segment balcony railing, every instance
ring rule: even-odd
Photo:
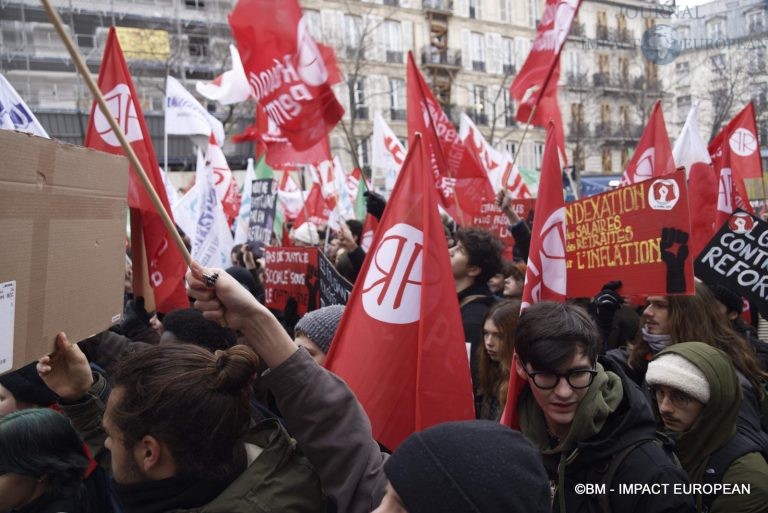
[[[386,50],[386,62],[391,63],[396,63],[403,64],[403,51],[394,51]]]
[[[589,125],[583,121],[571,121],[569,124],[569,132],[568,137],[571,138],[577,137],[582,138],[586,138],[590,136]]]
[[[400,4],[399,0],[383,0],[383,4],[389,6],[399,6]]]
[[[503,74],[506,75],[512,75],[516,74],[516,66],[513,64],[503,64]]]
[[[596,39],[601,40],[605,40],[609,39],[609,31],[607,26],[605,25],[597,25],[596,28]]]
[[[749,23],[749,33],[752,34],[756,34],[763,33],[765,30],[765,26],[763,22],[761,21],[754,21]]]
[[[595,137],[609,137],[612,133],[612,126],[610,122],[602,122],[597,124],[595,128]]]
[[[486,70],[486,65],[485,61],[474,61],[473,59],[472,63],[472,67],[473,71],[481,72],[485,72]]]
[[[470,108],[465,111],[472,121],[477,125],[488,126],[488,116],[485,112]]]
[[[582,38],[586,37],[585,27],[584,23],[573,23],[571,27],[570,35],[574,37],[578,37]]]
[[[359,57],[360,60],[365,60],[365,49],[361,46],[355,46],[357,47],[350,46],[345,47],[345,54],[348,59],[356,59]]]
[[[422,47],[422,65],[437,65],[455,68],[461,68],[462,63],[460,50],[446,49],[441,49],[429,46]]]
[[[587,73],[571,73],[573,72],[567,74],[567,80],[566,82],[568,86],[576,88],[581,87],[585,88],[590,86],[589,85],[588,77]]]
[[[453,0],[423,0],[422,6],[424,10],[432,11],[436,11],[446,13],[453,13]]]

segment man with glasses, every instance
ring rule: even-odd
[[[695,510],[692,496],[672,493],[673,485],[688,483],[685,473],[656,439],[655,421],[644,394],[619,369],[608,362],[597,362],[602,337],[587,312],[577,306],[550,302],[541,302],[531,306],[521,315],[516,332],[514,364],[517,374],[528,383],[518,398],[517,407],[522,432],[540,449],[554,492],[553,511],[573,513],[593,511],[634,512],[687,512]],[[589,495],[583,485],[606,485]],[[641,487],[636,493],[627,493],[627,486],[636,487]]]

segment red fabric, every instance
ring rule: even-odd
[[[695,260],[717,231],[716,219],[718,190],[718,179],[712,165],[701,162],[691,165],[688,181],[688,196],[690,204],[691,220],[691,235],[689,243],[690,253]]]
[[[296,149],[302,151],[310,148],[330,132],[342,117],[344,110],[337,100],[330,86],[333,72],[323,58],[323,52],[313,40],[297,0],[287,0],[280,2],[269,0],[239,0],[229,16],[229,23],[239,51],[254,96],[258,103],[264,107],[270,118]]]
[[[318,226],[318,227],[327,223],[330,213],[330,209],[328,209],[327,204],[321,193],[321,187],[319,183],[315,181],[306,199],[305,204],[293,224],[294,229],[300,227],[304,222],[309,221]]]
[[[762,167],[756,126],[754,104],[751,102],[731,120],[728,124],[710,143],[708,149],[717,170],[727,166],[732,169],[734,180],[740,182],[745,179],[762,177]],[[729,144],[724,144],[725,140]]]
[[[548,127],[539,188],[531,237],[530,250],[522,299],[524,308],[534,303],[545,300],[564,302],[566,289],[565,230],[566,226],[562,179],[554,131],[554,124],[550,123]],[[517,398],[527,382],[518,376],[513,364],[510,379],[507,401],[500,422],[514,428],[519,428],[519,420],[517,410]]]
[[[412,53],[409,52],[407,72],[407,122],[410,140],[417,133],[422,134],[424,147],[427,155],[435,185],[439,193],[440,204],[460,226],[472,226],[474,217],[481,214],[483,204],[493,202],[494,198],[493,190],[486,173],[476,155],[466,149],[455,128],[434,97],[415,63]]]
[[[676,169],[662,111],[661,100],[657,100],[653,107],[646,127],[638,143],[637,147],[622,176],[621,185],[630,185],[654,177],[659,177],[674,172]]]
[[[209,138],[209,145],[207,151],[206,159],[211,165],[214,175],[214,179],[217,196],[221,204],[229,225],[231,226],[234,220],[239,214],[241,200],[238,185],[230,169],[223,152],[217,143],[213,134]]]
[[[326,361],[326,367],[346,381],[365,409],[372,424],[374,438],[393,451],[409,434],[446,421],[474,419],[474,411],[471,381],[457,297],[432,178],[422,140],[418,137],[412,139],[403,167],[346,308]]]
[[[110,27],[98,80],[98,86],[104,95],[110,110],[125,134],[168,214],[172,218],[172,214],[159,171],[158,162],[144,118],[132,81],[114,29]],[[140,213],[141,227],[132,225],[132,229],[140,230],[143,234],[149,273],[157,310],[164,313],[189,306],[184,283],[186,265],[138,177],[138,173],[134,171],[129,174],[128,206]],[[124,155],[124,151],[94,101],[91,111],[90,120],[85,140],[85,146],[117,155]]]

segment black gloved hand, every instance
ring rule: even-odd
[[[129,338],[133,339],[146,330],[150,328],[150,317],[145,308],[145,302],[143,297],[139,296],[134,299],[129,301],[125,306],[124,317],[119,329],[120,333]]]
[[[380,220],[386,206],[386,199],[379,194],[370,190],[368,190],[363,193],[366,203],[366,209],[368,213]]]
[[[662,228],[660,246],[662,259],[665,263],[667,268],[667,275],[666,280],[668,293],[682,293],[686,291],[685,268],[685,262],[689,254],[688,244],[689,233],[673,228]],[[679,245],[677,253],[671,252],[675,244]]]

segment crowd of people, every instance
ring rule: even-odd
[[[277,313],[264,307],[264,265],[247,245],[234,247],[230,269],[204,269],[194,262],[186,276],[191,308],[165,313],[147,312],[142,298],[129,296],[122,324],[76,344],[60,332],[54,353],[0,378],[0,513],[329,512],[360,513],[489,512],[766,512],[768,500],[768,345],[742,317],[743,298],[725,287],[697,282],[694,296],[650,296],[643,305],[631,305],[621,294],[621,281],[606,283],[594,296],[561,303],[542,301],[521,311],[530,228],[503,195],[498,199],[515,239],[514,260],[504,260],[501,241],[485,230],[444,225],[474,392],[476,420],[445,423],[414,433],[395,449],[377,442],[366,413],[346,383],[322,366],[346,308],[328,305],[298,317],[294,306]],[[341,274],[354,283],[363,267],[362,226],[350,220],[328,243],[321,243],[320,231],[310,225],[294,234],[295,244],[322,245]],[[499,423],[505,405],[516,408],[520,432]],[[381,216],[384,200],[369,196],[369,212]],[[508,401],[515,378],[524,385],[515,401]],[[584,493],[584,485],[605,485],[603,493]],[[766,321],[754,313],[754,324]]]

